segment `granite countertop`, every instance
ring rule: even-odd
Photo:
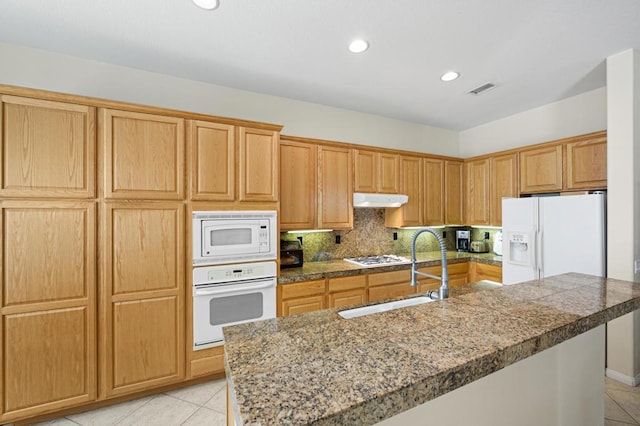
[[[285,284],[318,279],[384,272],[411,268],[411,264],[400,264],[370,267],[364,267],[342,260],[333,260],[331,261],[305,262],[302,267],[281,269],[278,284]],[[471,261],[499,266],[502,266],[502,257],[491,253],[475,253],[450,251],[446,253],[448,263],[459,263]],[[439,250],[432,252],[424,252],[416,254],[417,263],[419,267],[425,267],[429,266],[440,265],[441,254]],[[411,259],[411,253],[398,255]]]
[[[226,374],[238,424],[246,425],[307,424],[321,425],[372,424],[423,403],[535,354],[634,310],[640,308],[640,284],[572,273],[510,286],[476,283],[452,288],[449,299],[351,319],[342,319],[337,308],[224,328]]]

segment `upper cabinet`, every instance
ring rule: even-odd
[[[91,198],[95,196],[95,179],[96,127],[95,108],[89,106],[6,95],[0,95],[2,116],[0,120],[1,137],[0,162],[2,169],[0,176],[0,197],[54,197]]]
[[[182,199],[184,194],[185,155],[184,142],[184,119],[167,116],[108,109],[101,109],[101,143],[104,154],[104,198],[123,199]]]
[[[470,161],[466,163],[466,187],[467,193],[466,199],[467,225],[489,225],[489,208],[490,174],[490,162],[488,158]]]
[[[570,142],[566,144],[566,188],[569,190],[592,189],[607,188],[607,140],[605,134],[599,134],[588,140]]]
[[[317,187],[318,183],[317,176],[318,169],[317,162],[317,156],[318,146],[315,144],[285,140],[280,142],[280,164],[284,166],[280,167],[280,229],[283,231],[301,229],[314,229],[316,225]]]
[[[563,188],[563,183],[562,174],[563,168],[562,145],[552,145],[521,152],[519,153],[520,175],[520,193],[537,193],[561,191]]]
[[[354,152],[354,192],[381,193],[398,193],[400,184],[399,163],[401,157],[397,154],[355,149]]]
[[[461,161],[446,160],[444,163],[445,179],[445,224],[454,224],[459,225],[464,224],[463,191],[464,180],[463,179],[464,163]]]
[[[397,208],[389,208],[385,209],[386,219],[385,218],[386,226],[391,227],[419,226],[423,225],[423,177],[422,158],[420,157],[403,155],[400,158],[400,193],[408,195],[408,202],[401,207]]]
[[[497,226],[502,226],[502,197],[516,198],[519,196],[518,187],[518,157],[516,153],[501,155],[490,158],[490,200],[489,205],[490,221],[490,225]]]
[[[428,226],[435,226],[445,224],[445,169],[444,165],[445,161],[440,159],[423,158],[424,178],[424,224]]]
[[[320,145],[318,151],[319,174],[318,172],[319,186],[318,225],[319,229],[353,229],[353,218],[352,153],[352,149]]]
[[[188,121],[189,130],[188,134],[191,172],[190,177],[190,198],[194,200],[227,201],[278,201],[278,146],[279,134],[275,131],[250,128],[204,121]]]

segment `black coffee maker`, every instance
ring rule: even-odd
[[[470,245],[470,230],[456,230],[456,250],[460,252],[468,252]]]

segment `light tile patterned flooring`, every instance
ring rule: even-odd
[[[39,426],[49,425],[64,426],[126,426],[131,425],[196,426],[200,425],[217,426],[226,426],[226,391],[224,378],[208,382],[107,407],[73,415],[37,424]],[[605,377],[605,426],[626,426],[631,425],[640,426],[640,387],[631,387]]]

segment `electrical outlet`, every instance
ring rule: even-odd
[[[341,244],[341,237],[340,235],[336,235],[335,238],[335,243],[337,244]]]
[[[635,260],[634,263],[634,274],[636,274],[640,273],[640,260]]]
[[[297,238],[302,246],[303,243],[303,237],[301,236],[297,236]]]
[[[398,238],[398,236],[397,232],[393,232],[393,239],[395,242]]]
[[[488,239],[490,238],[490,234],[489,232],[485,232],[484,235],[484,239]]]
[[[447,234],[446,230],[445,232],[444,230],[442,233],[442,238],[446,238]]]

